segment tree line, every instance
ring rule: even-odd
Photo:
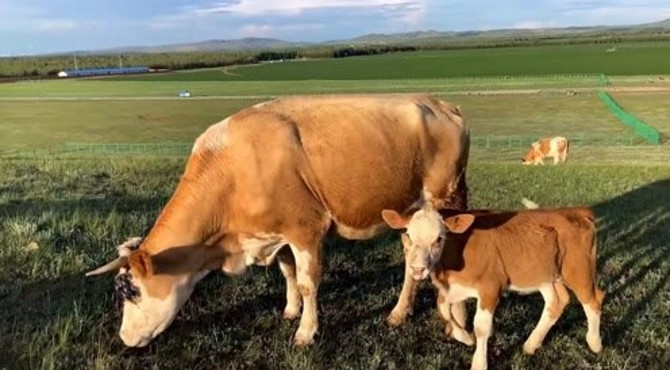
[[[154,69],[177,70],[207,68],[256,63],[277,60],[287,60],[303,58],[337,58],[423,50],[448,50],[553,45],[610,43],[664,41],[670,40],[670,34],[660,31],[653,33],[639,33],[617,34],[606,33],[567,37],[563,35],[556,35],[492,39],[482,39],[475,37],[462,40],[446,40],[442,38],[428,38],[417,40],[400,40],[391,45],[362,44],[317,46],[297,48],[290,50],[244,51],[134,53],[98,55],[76,55],[78,68],[105,68],[119,66],[120,62],[125,66],[147,66]],[[25,56],[0,58],[0,79],[41,78],[56,77],[59,71],[75,68],[73,55],[51,55],[49,56]]]

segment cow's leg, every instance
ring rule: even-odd
[[[557,154],[553,156],[553,161],[554,165],[557,165],[559,162],[560,157],[559,156],[558,154]]]
[[[296,262],[291,250],[287,247],[283,247],[277,255],[278,262],[282,273],[286,281],[286,298],[287,302],[282,316],[286,319],[294,319],[300,316],[301,299],[296,276]]]
[[[392,326],[399,326],[404,322],[408,314],[411,314],[413,306],[414,298],[416,294],[417,284],[411,276],[411,269],[408,261],[405,261],[405,269],[403,286],[396,305],[391,312],[387,319],[387,323]]]
[[[321,237],[319,240],[306,244],[295,244],[291,243],[290,247],[295,257],[297,274],[297,286],[303,302],[303,310],[299,326],[294,338],[294,345],[299,346],[304,346],[313,343],[314,337],[318,329],[317,294],[321,276]]]
[[[563,293],[558,294],[553,283],[542,285],[539,290],[543,297],[545,302],[544,308],[540,319],[537,325],[524,344],[523,349],[526,354],[534,354],[537,349],[541,347],[542,343],[548,332],[555,323],[562,313],[567,301],[564,300]]]

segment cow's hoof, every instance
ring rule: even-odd
[[[310,345],[314,343],[314,332],[309,333],[305,331],[298,330],[296,333],[293,341],[293,345],[296,347],[305,347]]]
[[[293,320],[299,317],[300,315],[300,307],[291,308],[287,307],[284,311],[282,317],[286,320]]]
[[[391,326],[392,327],[397,327],[402,325],[405,321],[405,316],[403,316],[391,314],[387,317],[386,321],[387,325]]]

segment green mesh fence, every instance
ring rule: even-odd
[[[54,150],[69,154],[107,154],[112,155],[117,154],[142,155],[140,154],[173,155],[187,155],[192,151],[193,142],[161,142],[159,143],[66,143],[60,148],[54,148]]]
[[[660,145],[660,134],[658,130],[642,121],[630,113],[621,108],[617,103],[608,93],[602,91],[598,94],[600,99],[604,102],[608,109],[622,122],[626,125],[632,128],[637,135],[645,139],[654,145]]]
[[[598,79],[601,85],[606,86],[610,85],[610,81],[608,77],[604,74],[601,73]]]

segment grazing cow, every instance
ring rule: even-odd
[[[601,351],[600,322],[601,305],[605,293],[596,286],[596,238],[593,212],[587,208],[537,209],[515,212],[491,213],[453,213],[447,217],[425,207],[410,216],[402,216],[394,211],[384,211],[383,217],[390,226],[397,229],[407,228],[407,232],[401,235],[406,259],[410,265],[415,279],[422,279],[430,275],[438,291],[438,309],[446,322],[445,333],[468,345],[474,344],[471,335],[464,330],[465,313],[461,302],[468,298],[476,298],[478,302],[474,323],[476,346],[472,364],[473,369],[487,368],[486,353],[487,341],[492,329],[492,316],[502,292],[507,290],[525,293],[540,292],[545,300],[545,306],[539,322],[523,346],[525,353],[532,354],[540,347],[545,336],[560,316],[569,299],[566,285],[575,293],[586,314],[588,325],[586,340],[591,350],[596,353]]]
[[[212,270],[222,269],[227,274],[240,274],[251,264],[269,265],[276,258],[286,281],[286,305],[283,315],[289,320],[302,315],[294,340],[295,345],[309,345],[318,329],[317,292],[321,276],[322,241],[329,230],[351,239],[367,239],[387,228],[380,215],[383,209],[407,210],[414,203],[428,199],[437,208],[467,209],[467,191],[465,177],[469,148],[469,130],[457,107],[424,95],[395,96],[385,95],[336,95],[282,98],[245,109],[208,128],[196,141],[182,177],[173,195],[144,240],[124,245],[118,258],[88,275],[119,270],[117,287],[124,302],[120,337],[127,346],[144,346],[169,326],[181,306],[189,297],[195,284]],[[400,324],[412,309],[402,304],[415,289],[407,268],[400,300],[387,319],[390,324]]]
[[[553,157],[553,161],[556,166],[559,162],[566,163],[569,150],[569,141],[564,137],[555,137],[551,138],[544,138],[533,143],[530,148],[522,159],[522,164],[527,165],[531,164],[535,165],[539,164],[543,165],[545,157]]]

